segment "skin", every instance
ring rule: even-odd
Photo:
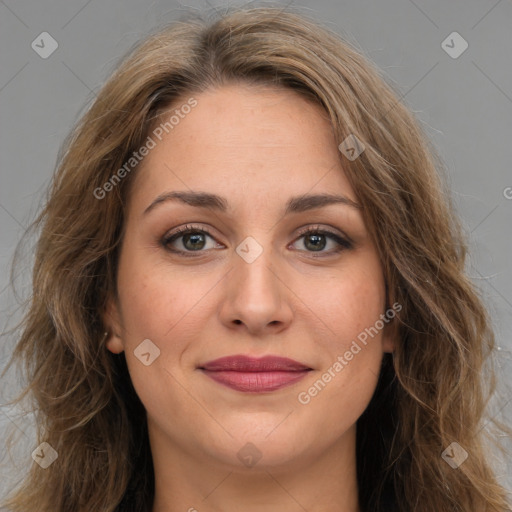
[[[128,368],[137,393],[146,408],[156,482],[153,512],[197,511],[250,512],[278,510],[282,512],[325,511],[358,512],[355,448],[356,421],[366,408],[375,389],[383,353],[393,351],[393,336],[388,324],[307,404],[299,403],[298,394],[308,390],[366,328],[374,325],[385,310],[385,283],[377,251],[365,227],[361,209],[340,203],[282,216],[288,198],[305,194],[338,193],[358,202],[342,168],[342,159],[325,111],[291,90],[233,84],[194,95],[198,104],[145,157],[131,189],[118,268],[118,296],[110,301],[104,319],[110,333],[106,347],[115,354],[125,350]],[[243,393],[214,382],[197,368],[204,362],[235,353],[259,357],[270,354],[292,358],[312,368],[303,380],[280,390],[256,394]],[[162,202],[144,215],[144,210],[163,192],[194,190],[222,195],[230,205],[225,213],[174,201]],[[162,244],[162,237],[187,224],[210,230],[199,250],[182,236],[169,245],[193,255],[188,257],[170,252]],[[300,227],[326,228],[352,240],[352,246],[335,253],[338,243],[329,237],[320,237],[320,251],[316,251],[310,235],[300,236]],[[144,339],[149,339],[160,349],[160,356],[146,367],[133,352]],[[264,251],[250,264],[235,251],[247,236],[253,237]],[[260,460],[249,468],[236,455],[249,441],[257,448],[245,448]]]

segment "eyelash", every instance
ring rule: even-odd
[[[309,234],[325,235],[335,241],[339,245],[336,249],[327,252],[319,251],[316,255],[314,251],[303,251],[311,253],[312,257],[327,257],[324,255],[330,255],[337,254],[353,247],[352,242],[342,237],[336,233],[318,226],[311,226],[300,231],[294,242]],[[207,228],[203,227],[199,228],[192,225],[186,225],[185,227],[179,228],[172,233],[163,237],[161,243],[165,250],[170,252],[188,257],[195,257],[200,256],[193,253],[201,253],[205,250],[191,251],[184,251],[170,248],[169,244],[182,237],[183,235],[193,233],[203,233],[214,239],[214,237]]]

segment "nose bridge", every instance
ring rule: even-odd
[[[233,267],[222,312],[223,320],[231,325],[243,323],[250,331],[255,332],[264,328],[269,325],[285,325],[291,320],[291,309],[286,299],[286,289],[279,276],[277,269],[279,264],[276,260],[269,236],[261,234],[258,241],[255,237],[249,236],[242,240],[236,247],[233,256]]]
[[[278,289],[275,282],[276,278],[274,267],[276,263],[273,258],[274,253],[269,236],[259,235],[259,241],[254,236],[248,236],[239,243],[235,250],[234,261],[235,266],[234,271],[237,278],[237,291],[242,293],[247,292],[261,294],[262,292],[277,293]]]

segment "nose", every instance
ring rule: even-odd
[[[278,269],[272,255],[272,249],[264,249],[255,260],[245,259],[236,252],[233,253],[233,266],[226,282],[223,303],[220,310],[220,316],[222,323],[231,329],[237,329],[256,336],[268,334],[275,334],[287,328],[292,320],[293,312],[290,301],[293,294],[286,282],[286,277]]]

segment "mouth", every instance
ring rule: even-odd
[[[209,362],[197,367],[206,376],[218,383],[238,391],[253,393],[268,392],[274,391],[293,384],[305,377],[312,368],[291,359],[275,356],[266,356],[262,358],[253,358],[241,355],[224,357]]]

